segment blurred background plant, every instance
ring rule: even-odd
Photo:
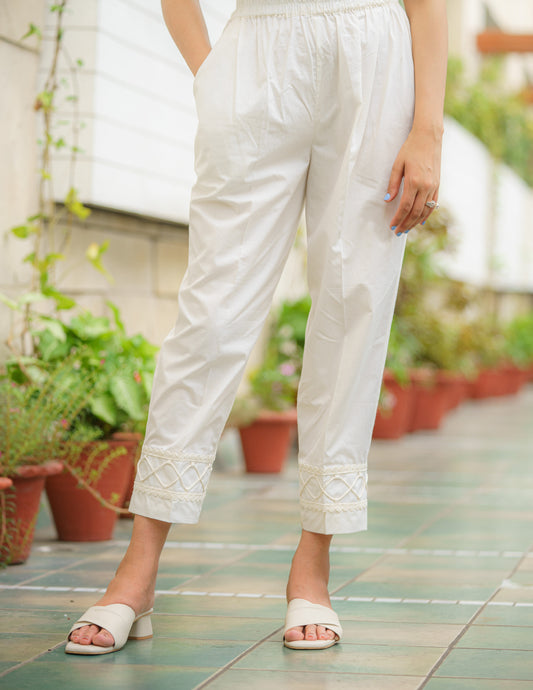
[[[45,372],[60,366],[64,359],[71,353],[77,353],[76,366],[80,376],[86,376],[99,383],[79,413],[79,422],[93,429],[96,438],[108,437],[115,431],[144,432],[148,410],[158,347],[149,343],[141,334],[127,335],[117,306],[107,300],[114,317],[114,324],[106,317],[95,316],[88,311],[81,312],[66,323],[53,316],[39,316],[45,327],[31,330],[35,351],[33,356],[14,357],[5,364],[11,380],[18,382],[33,381],[36,385],[44,380]]]
[[[310,296],[306,295],[296,300],[284,300],[272,314],[269,334],[265,348],[265,353],[261,365],[250,371],[248,378],[249,390],[248,395],[236,397],[228,422],[228,426],[237,426],[250,423],[263,410],[281,411],[293,408],[296,404],[297,391],[301,373],[306,326],[311,304]]]
[[[457,120],[460,124],[480,139],[496,158],[505,162],[531,186],[533,186],[533,115],[530,109],[526,108],[521,92],[509,92],[503,79],[504,55],[484,56],[478,79],[472,83],[468,83],[464,76],[465,68],[461,59],[451,56],[448,61],[445,107],[445,113]]]
[[[32,374],[26,371],[22,361],[18,363],[19,372],[25,372],[24,380],[13,380],[6,369],[0,372],[0,412],[2,419],[0,426],[0,475],[9,476],[21,465],[42,464],[52,459],[59,459],[75,452],[78,448],[77,443],[92,440],[98,436],[98,430],[82,421],[80,413],[93,394],[97,384],[94,374],[79,369],[80,353],[76,352],[68,355],[59,365],[47,368],[41,364],[38,375],[36,365],[32,365]]]

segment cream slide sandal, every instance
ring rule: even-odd
[[[294,649],[323,649],[334,645],[342,638],[342,629],[336,612],[324,605],[316,604],[301,598],[295,598],[288,603],[284,631],[283,640],[285,646]],[[289,641],[285,639],[285,633],[291,628],[304,625],[313,624],[325,626],[334,632],[336,636],[334,639],[319,640],[299,640]]]
[[[135,611],[130,606],[118,603],[104,606],[92,606],[86,610],[82,617],[75,622],[69,631],[65,651],[67,653],[87,655],[105,654],[120,650],[125,644],[128,639],[150,639],[153,635],[150,613],[154,612],[153,608],[135,617]],[[76,643],[68,639],[71,633],[78,628],[91,624],[95,624],[109,631],[115,640],[115,645],[108,647],[90,644],[88,645]]]

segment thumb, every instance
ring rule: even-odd
[[[392,201],[397,195],[399,191],[403,174],[403,165],[397,161],[396,161],[393,166],[387,189],[387,193],[384,200],[387,201]]]

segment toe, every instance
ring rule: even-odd
[[[317,634],[319,639],[325,639],[329,640],[335,638],[335,633],[330,629],[323,626],[317,626]]]
[[[83,644],[91,644],[94,636],[98,631],[99,627],[95,625],[91,625],[89,626],[84,626],[79,629],[79,634],[78,643]]]
[[[93,644],[100,646],[107,647],[114,645],[114,639],[112,635],[108,631],[104,629],[100,629],[98,633],[93,637]]]
[[[314,624],[310,624],[305,626],[305,639],[308,640],[316,640],[317,638],[317,626]]]
[[[303,627],[302,626],[298,627],[290,628],[285,634],[285,639],[288,641],[303,640],[304,638]]]
[[[332,632],[325,627],[321,625],[317,625],[317,631],[316,629],[318,639],[322,640],[331,639],[331,637],[328,633]]]

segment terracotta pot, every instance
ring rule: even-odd
[[[448,410],[454,409],[469,395],[469,389],[467,379],[463,374],[451,371],[439,370],[436,374],[437,385],[442,389],[446,399],[446,406]]]
[[[506,376],[500,367],[481,369],[473,383],[471,391],[471,397],[477,399],[499,396],[508,394],[508,387],[506,383]]]
[[[444,389],[438,384],[436,375],[433,371],[421,369],[415,369],[410,372],[415,394],[415,398],[412,415],[409,426],[409,431],[424,430],[434,430],[440,427],[445,414],[448,408],[448,398]]]
[[[386,369],[383,376],[383,384],[385,388],[384,404],[378,408],[372,436],[377,439],[397,439],[403,436],[408,431],[408,427],[412,414],[412,410],[414,402],[414,393],[411,384],[402,385],[397,382],[393,374]]]
[[[262,411],[259,416],[247,427],[238,427],[245,461],[246,471],[250,473],[280,473],[290,450],[291,445],[297,426],[297,417],[296,408],[279,412],[271,411]]]
[[[131,499],[135,479],[137,462],[139,458],[143,438],[143,434],[136,432],[114,432],[111,437],[115,440],[121,441],[127,450],[131,463],[131,471],[128,485],[122,507],[127,508]],[[133,519],[134,514],[128,512],[119,514],[119,518]]]
[[[0,490],[4,490],[10,488],[13,484],[13,482],[11,478],[7,477],[0,477]]]
[[[504,377],[504,390],[506,394],[511,395],[518,393],[524,383],[524,379],[522,371],[520,368],[513,364],[508,364],[501,367],[502,376]]]
[[[77,480],[65,469],[62,474],[46,479],[46,490],[59,540],[64,541],[102,541],[111,539],[118,515],[114,510],[103,505],[87,490],[78,484]],[[104,461],[106,454],[121,447],[125,451],[111,460],[94,486],[106,501],[111,502],[114,495],[117,499],[114,505],[121,506],[128,487],[131,475],[131,458],[121,440],[105,439],[110,448],[100,451],[96,457],[95,463],[96,467]],[[101,441],[95,441],[86,444],[76,463],[80,465],[87,462],[88,456]]]
[[[42,465],[28,465],[19,467],[9,478],[3,478],[3,483],[12,482],[11,488],[6,488],[3,496],[6,507],[7,527],[6,538],[0,552],[0,560],[11,565],[23,563],[29,558],[40,507],[40,501],[46,478],[60,473],[64,467],[60,461],[52,460]]]

